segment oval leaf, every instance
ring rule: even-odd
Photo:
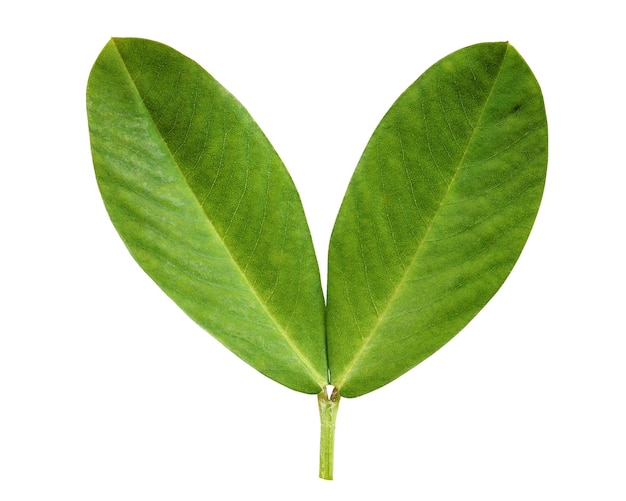
[[[282,384],[301,392],[316,393],[327,383],[327,372],[324,329],[324,305],[318,267],[300,199],[289,175],[271,145],[241,104],[195,62],[163,44],[141,39],[112,39],[104,48],[90,74],[87,92],[88,115],[93,159],[99,187],[111,219],[132,255],[157,284],[194,320],[250,365]]]
[[[453,53],[432,66],[397,100],[378,126],[364,152],[348,188],[332,234],[329,252],[327,331],[331,381],[343,396],[356,397],[390,382],[425,359],[458,333],[492,297],[510,272],[527,239],[540,204],[547,166],[547,126],[541,90],[531,71],[516,50],[506,42],[474,45]]]

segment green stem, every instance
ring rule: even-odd
[[[327,480],[333,480],[334,448],[335,426],[340,397],[338,390],[332,386],[327,386],[323,391],[318,394],[318,404],[320,415],[321,424],[320,443],[320,455],[319,474],[320,478]]]

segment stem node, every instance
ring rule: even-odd
[[[319,475],[321,479],[329,480],[333,480],[334,444],[336,419],[340,397],[338,389],[331,385],[327,385],[318,395],[318,404],[320,415],[321,426],[320,439],[320,454]]]

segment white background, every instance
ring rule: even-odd
[[[24,2],[2,7],[0,73],[1,176],[0,181],[0,500],[151,500],[312,499],[527,500],[626,500],[626,359],[624,316],[624,145],[625,127],[623,15],[617,12],[618,2],[483,1],[381,2],[172,1]],[[398,95],[430,65],[456,49],[481,41],[511,41],[530,65],[543,88],[550,130],[549,172],[543,203],[531,238],[510,278],[496,296],[462,333],[427,361],[389,385],[359,399],[342,399],[337,428],[335,482],[317,479],[318,419],[315,397],[295,393],[259,375],[190,321],[145,275],[128,254],[107,218],[93,175],[85,110],[85,86],[91,66],[110,36],[136,36],[162,41],[198,61],[245,104],[281,155],[300,190],[323,271],[331,227],[351,173],[374,127]]]

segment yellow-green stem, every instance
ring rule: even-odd
[[[329,480],[333,480],[334,444],[336,419],[340,397],[338,390],[332,386],[327,386],[323,391],[318,394],[318,404],[320,415],[321,424],[320,443],[320,454],[319,475],[321,479]]]

